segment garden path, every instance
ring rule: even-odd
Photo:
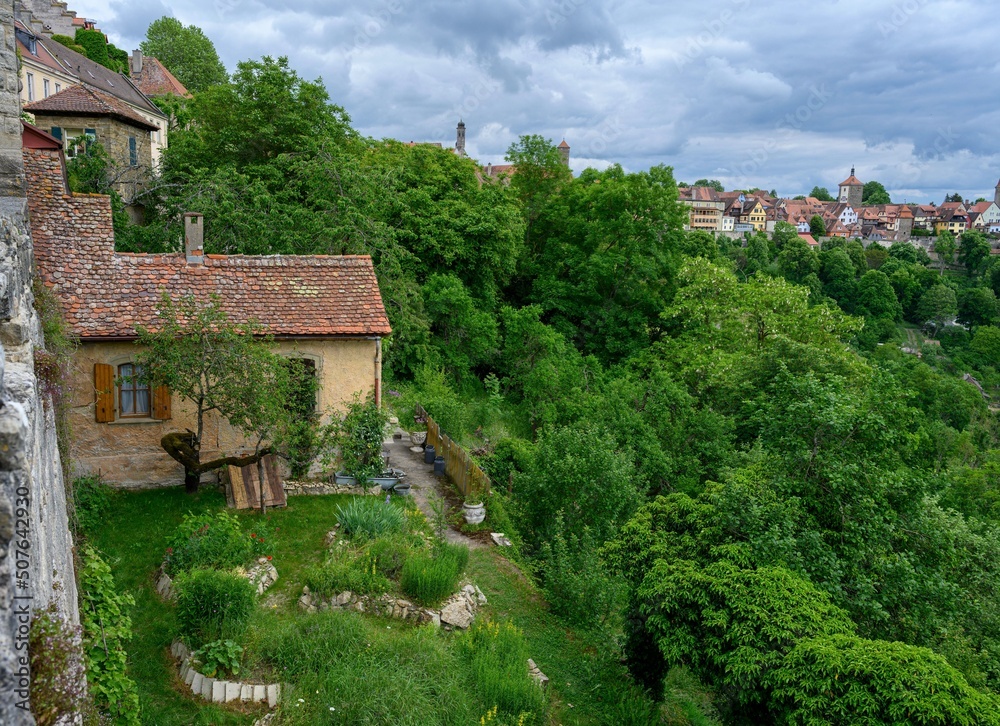
[[[407,475],[406,480],[410,483],[411,495],[418,507],[432,524],[434,515],[428,497],[431,492],[436,492],[439,496],[443,496],[438,479],[432,472],[432,466],[424,463],[422,454],[409,451],[411,444],[408,437],[402,439],[384,443],[384,449],[390,453],[390,466],[404,471]],[[450,525],[445,532],[445,538],[448,542],[467,545],[471,550],[486,547],[483,543],[475,540],[455,530]]]

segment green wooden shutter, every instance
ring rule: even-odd
[[[50,132],[52,136],[61,141],[63,140],[63,131],[61,127],[56,126],[51,128]]]

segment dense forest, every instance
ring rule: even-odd
[[[503,180],[485,179],[475,161],[436,147],[365,138],[319,83],[301,79],[284,59],[241,62],[232,78],[171,106],[176,120],[159,174],[147,188],[143,226],[116,214],[117,246],[126,251],[178,250],[182,212],[204,212],[207,253],[371,254],[394,331],[386,353],[387,400],[403,408],[418,401],[481,457],[496,486],[488,507],[494,531],[506,531],[558,615],[577,625],[607,629],[640,685],[658,699],[672,669],[685,668],[713,694],[715,712],[724,723],[1000,723],[1000,441],[989,399],[1000,383],[999,262],[977,232],[936,241],[937,262],[908,242],[882,247],[832,239],[815,252],[788,225],[735,242],[685,230],[670,167],[630,173],[617,166],[572,175],[549,140],[525,135],[507,153],[518,172]],[[72,161],[71,176],[79,189],[107,190],[99,154]]]

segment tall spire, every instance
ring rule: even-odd
[[[455,149],[456,153],[461,156],[465,156],[466,154],[465,150],[466,132],[466,128],[463,120],[461,118],[457,126],[457,135]]]

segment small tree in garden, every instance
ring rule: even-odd
[[[343,471],[361,481],[380,474],[383,470],[382,450],[385,425],[388,423],[388,414],[376,404],[372,396],[363,402],[357,394],[348,406],[346,415],[337,428],[337,439],[339,443]]]
[[[189,296],[175,302],[165,293],[158,308],[159,326],[157,330],[140,329],[137,343],[144,348],[137,356],[137,362],[150,386],[164,386],[195,404],[197,431],[171,432],[160,439],[163,450],[185,467],[185,486],[190,493],[197,490],[201,474],[229,465],[244,466],[259,462],[262,457],[277,450],[286,439],[290,430],[301,423],[289,402],[293,397],[293,378],[288,361],[272,351],[270,338],[263,335],[261,327],[253,322],[238,324],[230,320],[214,296],[206,305]],[[213,411],[227,419],[234,427],[254,442],[254,453],[242,457],[228,456],[202,462],[201,452],[206,414]]]

